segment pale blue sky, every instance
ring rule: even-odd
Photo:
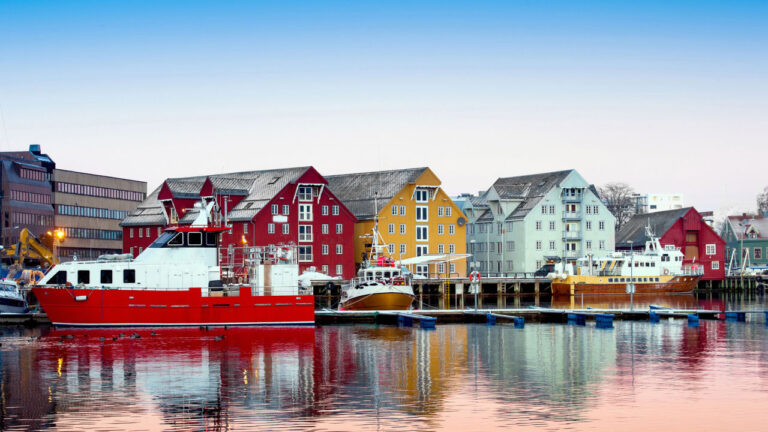
[[[0,0],[0,150],[22,149],[37,142],[64,168],[146,180],[151,190],[166,177],[314,164],[324,174],[430,165],[451,193],[485,190],[497,177],[576,167],[589,182],[626,181],[642,192],[682,192],[699,210],[754,206],[754,197],[768,182],[768,2],[579,2],[567,1],[377,2],[137,1],[45,2]]]

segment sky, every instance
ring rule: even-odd
[[[425,166],[431,167],[449,194],[486,190],[496,178],[575,168],[591,183],[625,182],[643,193],[684,193],[686,203],[700,210],[749,210],[755,208],[755,197],[768,183],[768,5],[767,1],[645,1],[641,2],[553,1],[289,1],[0,1],[0,151],[22,150],[36,142],[61,168],[147,181],[150,192],[168,177],[175,177],[311,165],[324,175]]]

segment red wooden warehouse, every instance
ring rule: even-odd
[[[702,218],[701,214],[693,207],[636,215],[624,225],[616,237],[616,250],[629,250],[631,240],[631,248],[635,250],[642,250],[648,238],[645,229],[649,225],[654,235],[658,236],[662,246],[672,245],[679,248],[684,254],[684,268],[690,268],[696,266],[704,269],[704,274],[701,280],[710,281],[722,281],[725,277],[725,242]]]
[[[312,167],[293,168],[168,179],[142,202],[137,209],[123,220],[123,251],[136,256],[151,244],[169,225],[190,225],[198,214],[195,205],[204,199],[216,201],[216,217],[232,226],[231,231],[222,235],[222,250],[231,245],[238,247],[250,245],[261,246],[280,244],[296,244],[297,248],[300,272],[314,266],[317,271],[347,279],[354,277],[354,225],[357,219],[328,188],[326,179]]]

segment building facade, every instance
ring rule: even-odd
[[[637,215],[628,221],[616,237],[616,250],[642,250],[645,246],[645,242],[649,240],[646,228],[650,228],[652,233],[657,236],[662,246],[673,246],[679,248],[684,255],[683,267],[689,269],[696,265],[704,270],[703,281],[722,281],[725,276],[725,249],[726,243],[706,222],[699,212],[695,208],[689,207],[681,209]]]
[[[429,255],[444,256],[445,262],[417,265],[411,271],[429,277],[466,276],[466,263],[464,259],[454,261],[449,255],[465,253],[466,218],[450,197],[442,190],[439,178],[427,167],[408,169],[327,176],[329,186],[352,211],[358,219],[354,231],[354,253],[356,266],[360,265],[364,253],[368,253],[372,230],[377,218],[379,230],[391,256],[396,260]]]
[[[57,254],[61,261],[80,260],[95,260],[99,255],[121,253],[123,246],[123,231],[119,223],[146,198],[147,186],[145,182],[59,169],[53,171],[53,201],[55,212],[55,227],[64,231],[65,240],[57,246]]]
[[[651,193],[653,194],[634,195],[636,202],[636,213],[648,213],[671,210],[678,210],[684,208],[684,198],[683,194],[661,194]]]
[[[135,211],[128,215],[121,223],[123,231],[123,251],[136,256],[146,248],[170,225],[185,225],[193,222],[198,213],[195,205],[203,201],[215,202],[214,215],[220,223],[227,223],[232,229],[221,236],[221,251],[231,247],[296,244],[300,271],[315,267],[319,272],[348,279],[354,275],[354,245],[352,235],[356,219],[328,186],[327,180],[312,167],[293,168],[246,172],[195,177],[168,179],[142,202]]]
[[[467,234],[468,251],[472,256],[471,261],[473,268],[488,276],[502,276],[535,272],[549,262],[560,260],[572,262],[589,254],[602,255],[613,252],[615,219],[601,200],[595,189],[574,170],[562,171],[498,179],[483,195],[477,206],[483,212],[470,218]]]
[[[17,243],[21,230],[25,228],[39,238],[43,238],[47,232],[54,227],[54,212],[51,179],[55,164],[48,156],[42,153],[39,145],[31,145],[29,151],[11,152],[0,152],[0,182],[2,186],[0,202],[0,213],[2,217],[0,224],[0,238],[5,248]]]
[[[729,216],[726,222],[723,235],[726,242],[726,255],[727,265],[733,268],[741,268],[751,266],[768,266],[768,217],[743,214],[739,216]]]

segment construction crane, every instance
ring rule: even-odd
[[[58,263],[52,251],[39,239],[27,229],[23,228],[20,233],[18,243],[6,249],[0,249],[0,258],[4,264],[8,264],[8,277],[14,277],[28,283],[33,283],[37,281],[42,277],[43,273],[41,269],[47,269]],[[58,231],[53,234],[60,240],[63,238],[63,231]],[[34,266],[39,268],[29,268]]]

